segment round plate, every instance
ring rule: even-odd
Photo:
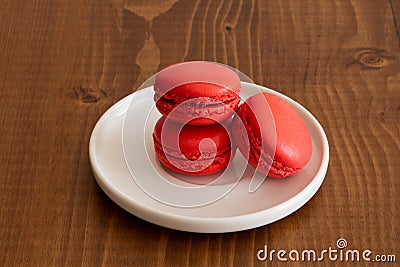
[[[304,120],[311,134],[313,145],[312,157],[307,165],[296,175],[283,179],[267,178],[261,186],[255,192],[249,193],[249,187],[250,179],[242,178],[229,193],[220,199],[207,205],[191,208],[177,207],[165,204],[151,197],[140,188],[132,177],[126,164],[123,148],[123,131],[124,121],[128,108],[133,109],[135,114],[146,116],[154,108],[153,93],[153,88],[149,87],[129,95],[111,107],[98,121],[91,135],[89,146],[90,161],[94,175],[100,187],[113,201],[129,212],[138,217],[155,224],[174,229],[193,232],[216,233],[239,231],[254,228],[274,222],[294,212],[306,203],[317,192],[323,181],[327,170],[329,158],[329,148],[326,136],[321,126],[311,113],[295,101],[273,90],[259,86],[261,90],[277,95],[288,102],[297,110]],[[151,161],[151,165],[161,168],[159,163],[153,151],[152,143],[141,140],[133,141],[134,146],[141,149],[146,146],[147,155],[143,155],[143,159]],[[241,95],[244,100],[254,93],[244,82]],[[145,125],[137,125],[137,131],[143,132]],[[154,125],[156,119],[149,115],[150,124]],[[135,101],[135,105],[130,105],[133,97],[137,98],[141,101]],[[238,150],[234,159],[242,157]],[[154,173],[150,169],[147,173]],[[146,173],[146,169],[141,172]]]

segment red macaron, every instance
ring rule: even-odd
[[[308,129],[302,118],[290,104],[281,98],[275,95],[267,93],[259,93],[248,98],[239,108],[233,120],[232,127],[233,136],[240,151],[253,167],[262,173],[275,178],[281,178],[294,175],[302,169],[310,159],[312,154],[312,140]]]
[[[175,64],[163,69],[157,74],[154,85],[154,89],[155,93],[154,98],[157,108],[161,114],[177,122],[194,125],[206,125],[213,124],[224,121],[233,115],[240,101],[240,91],[241,85],[239,77],[236,73],[226,66],[216,63],[200,61],[193,61]]]
[[[175,172],[188,175],[203,175],[215,173],[226,168],[234,154],[236,150],[232,150],[228,127],[222,126],[225,124],[216,124],[203,126],[183,125],[175,122],[163,116],[157,122],[154,128],[153,137],[155,153],[160,162],[167,168]]]

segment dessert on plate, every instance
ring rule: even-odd
[[[312,140],[308,129],[304,121],[294,108],[287,102],[275,95],[264,92],[252,96],[239,106],[237,113],[233,119],[232,126],[232,130],[235,141],[240,151],[243,155],[256,170],[271,177],[280,178],[294,175],[302,169],[311,158],[312,150]]]

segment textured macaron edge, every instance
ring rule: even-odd
[[[281,178],[293,175],[299,171],[289,167],[279,162],[271,156],[269,152],[261,148],[260,140],[254,136],[254,131],[251,126],[248,122],[244,114],[240,115],[234,117],[233,122],[233,135],[237,146],[242,154],[254,168],[268,176],[276,178]],[[239,125],[242,119],[246,131]],[[248,142],[243,138],[248,137]],[[238,114],[241,113],[239,108]],[[249,149],[247,147],[249,143]]]
[[[162,98],[156,101],[156,106],[160,113],[165,116],[169,116],[172,120],[183,123],[187,123],[191,125],[204,125],[215,124],[224,121],[233,115],[237,108],[241,98],[237,97],[236,98],[225,101],[221,104],[211,100],[200,103],[198,105],[194,105],[189,102],[182,104],[178,102],[167,101],[166,99]]]

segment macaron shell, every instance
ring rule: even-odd
[[[207,96],[208,97],[218,97],[219,95],[230,94],[231,92],[240,93],[240,80],[237,74],[227,67],[216,63],[201,61],[192,61],[190,62],[184,62],[172,65],[160,71],[156,77],[154,87],[155,92],[161,96],[171,90],[177,87],[181,87],[178,93],[180,95],[187,95],[195,97]],[[207,89],[210,84],[216,86],[211,86]],[[214,89],[219,88],[219,91]]]
[[[293,169],[300,169],[304,167],[311,157],[312,151],[312,142],[310,133],[304,121],[294,108],[287,102],[275,95],[264,93],[263,95],[267,100],[274,118],[276,130],[276,137],[275,160]]]

